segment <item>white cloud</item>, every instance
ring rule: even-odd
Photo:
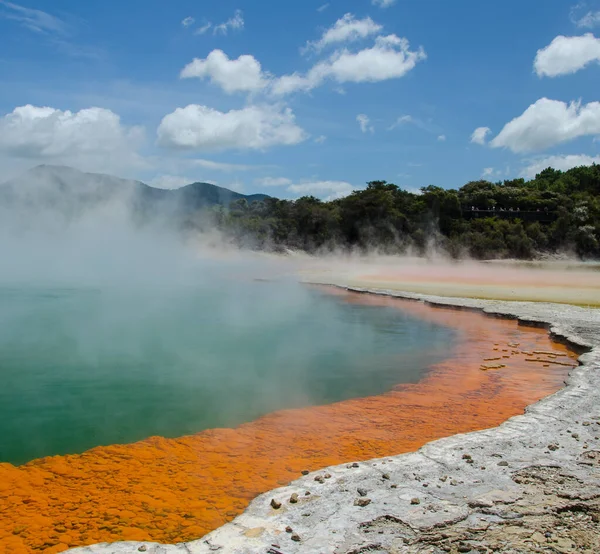
[[[252,55],[243,55],[235,59],[231,59],[221,50],[212,50],[205,60],[196,58],[182,69],[180,78],[208,78],[214,84],[219,85],[226,93],[245,92],[256,92],[266,87],[268,82],[268,76],[262,73],[261,65]]]
[[[228,163],[218,162],[213,161],[204,159],[194,159],[189,161],[191,166],[199,166],[210,170],[227,172],[242,171],[247,171],[257,169],[261,166],[255,166],[249,165]]]
[[[346,13],[343,17],[337,20],[335,24],[324,32],[320,40],[313,42],[308,42],[304,50],[307,51],[313,49],[316,51],[320,51],[328,46],[345,42],[351,42],[366,38],[379,32],[383,27],[376,23],[369,17],[363,19],[357,20],[354,15],[350,13]]]
[[[600,25],[600,11],[593,12],[589,11],[576,22],[577,26],[587,28],[592,28]]]
[[[219,34],[227,35],[229,30],[239,30],[243,29],[245,23],[243,18],[243,14],[241,10],[236,10],[233,17],[223,23],[216,25],[215,26],[213,31],[215,35],[221,33]]]
[[[418,62],[426,59],[426,55],[422,48],[411,52],[407,39],[390,35],[377,37],[374,46],[355,53],[342,49],[335,52],[326,60],[318,63],[305,75],[297,73],[286,75],[275,80],[272,89],[275,95],[284,95],[299,91],[310,91],[324,83],[328,78],[340,83],[346,83],[377,82],[395,78],[400,78],[414,68]]]
[[[0,0],[0,8],[4,7],[4,11],[0,11],[0,18],[3,18],[15,21],[19,23],[26,28],[36,33],[65,35],[68,31],[66,24],[60,19],[43,11],[24,7],[20,5],[3,0]]]
[[[208,22],[202,26],[197,29],[196,28],[195,34],[198,35],[202,35],[206,33],[212,27],[212,23]]]
[[[189,16],[182,20],[181,25],[186,28],[194,24],[195,22],[195,18]]]
[[[479,127],[474,130],[471,136],[470,142],[481,145],[486,145],[486,138],[489,133],[491,133],[491,129],[488,127]]]
[[[392,130],[400,126],[407,125],[412,125],[424,131],[437,136],[438,140],[442,141],[446,139],[445,135],[441,133],[441,128],[430,120],[424,120],[408,115],[402,115],[387,129]]]
[[[492,176],[494,172],[494,168],[493,167],[483,168],[482,176],[485,177]]]
[[[342,198],[349,195],[358,188],[345,181],[314,181],[312,182],[308,182],[290,185],[287,190],[292,193],[298,196],[314,195],[315,196],[324,197],[323,199],[327,201]]]
[[[95,107],[83,109],[78,112],[63,111],[49,107],[40,107],[26,105],[17,108],[0,118],[0,153],[13,158],[18,158],[37,163],[53,163],[72,164],[89,171],[111,171],[144,165],[137,152],[144,138],[144,133],[142,127],[127,127],[122,124],[118,115],[109,110]]]
[[[159,144],[166,147],[184,149],[211,150],[242,149],[262,150],[275,145],[292,145],[306,140],[307,134],[295,123],[295,117],[291,109],[278,106],[248,106],[242,109],[223,112],[201,105],[191,104],[184,108],[178,108],[163,118],[157,130]]]
[[[366,132],[374,133],[374,128],[370,123],[370,119],[367,115],[363,114],[360,114],[356,116],[356,120],[359,124],[360,128],[363,133],[368,133]]]
[[[388,130],[392,130],[395,128],[404,124],[413,123],[414,121],[411,115],[404,115],[399,117],[398,118],[388,129]]]
[[[320,144],[324,143],[327,139],[328,138],[324,135],[317,136],[314,140],[315,143]]]
[[[158,175],[149,181],[147,184],[153,187],[161,189],[175,189],[180,188],[183,186],[191,184],[197,180],[187,177],[181,176],[171,175],[165,174],[167,175]]]
[[[322,12],[326,10],[330,5],[329,3],[326,3],[317,8],[318,13],[319,12]]]
[[[557,155],[538,159],[533,161],[521,172],[521,176],[525,178],[532,179],[540,172],[549,167],[559,170],[565,171],[574,167],[583,166],[590,166],[593,164],[600,164],[600,156],[578,155]]]
[[[542,98],[533,104],[521,115],[506,124],[502,130],[490,143],[492,147],[505,147],[514,152],[528,152],[545,149],[576,138],[587,135],[594,135],[600,133],[600,102],[592,102],[582,106],[580,102],[573,102],[569,104],[559,101]]]
[[[553,77],[575,73],[595,61],[600,61],[600,39],[595,38],[593,34],[589,33],[582,36],[571,37],[557,36],[549,45],[542,49],[538,50],[534,63],[534,70],[539,77],[545,76],[549,77]]]
[[[395,4],[396,0],[372,0],[372,4],[378,6],[382,8],[386,8],[391,6]]]
[[[445,142],[446,140],[446,136],[442,134],[437,137],[437,140],[441,142]]]
[[[265,187],[272,187],[287,186],[292,185],[293,181],[287,178],[281,177],[277,178],[269,177],[265,177],[261,178],[255,179],[255,183]]]
[[[581,28],[591,28],[600,25],[600,11],[593,11],[589,10],[584,13],[587,7],[586,1],[582,1],[571,8],[570,15],[571,22],[575,25]]]

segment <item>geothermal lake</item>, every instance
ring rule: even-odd
[[[358,305],[323,290],[284,282],[250,282],[230,277],[199,285],[119,287],[107,286],[81,288],[37,286],[0,288],[0,462],[19,464],[47,455],[78,453],[95,446],[137,441],[152,436],[176,437],[216,427],[232,427],[277,410],[323,404],[384,393],[400,383],[417,382],[427,368],[447,357],[459,331],[421,319],[393,307]]]

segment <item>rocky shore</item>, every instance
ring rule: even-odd
[[[398,296],[461,309],[474,309],[504,317],[517,318],[526,325],[547,326],[552,335],[581,348],[580,366],[572,370],[564,389],[528,408],[524,415],[514,417],[497,428],[446,438],[428,444],[415,453],[333,467],[301,477],[289,485],[255,498],[243,515],[197,541],[178,545],[161,545],[138,542],[96,545],[69,551],[77,553],[242,553],[264,553],[277,554],[310,553],[354,554],[367,553],[475,553],[600,552],[600,310],[554,304],[450,298],[386,291],[385,290],[357,291]]]

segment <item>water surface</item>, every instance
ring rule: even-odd
[[[400,383],[415,382],[429,366],[446,356],[457,332],[394,308],[350,304],[325,292],[291,283],[249,283],[232,278],[201,286],[72,288],[6,287],[0,289],[0,461],[18,464],[46,455],[81,452],[94,446],[136,441],[153,435],[175,437],[211,428],[236,425],[280,409],[324,404],[382,393]]]

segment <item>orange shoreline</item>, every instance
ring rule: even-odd
[[[396,306],[422,318],[458,329],[462,339],[449,358],[433,367],[417,384],[400,385],[384,395],[345,401],[329,405],[276,412],[233,429],[215,429],[176,439],[152,438],[133,444],[99,447],[79,455],[48,457],[18,467],[0,463],[0,552],[10,554],[40,552],[52,554],[76,546],[125,540],[139,540],[172,543],[196,539],[238,516],[255,496],[297,478],[303,470],[314,470],[331,465],[394,455],[415,450],[426,443],[445,436],[493,427],[524,410],[526,406],[560,389],[570,368],[550,362],[557,360],[576,364],[576,354],[563,345],[552,341],[546,330],[519,326],[517,321],[487,317],[483,314],[429,306],[422,303],[337,290],[333,292],[349,302],[382,306]],[[533,351],[561,354],[557,359],[545,354],[532,356]],[[485,365],[505,365],[499,369],[481,370]],[[495,357],[502,361],[484,361]]]

